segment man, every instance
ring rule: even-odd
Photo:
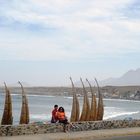
[[[52,116],[51,123],[56,123],[58,119],[57,117],[58,105],[54,105],[54,108],[52,112]]]

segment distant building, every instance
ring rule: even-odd
[[[120,98],[120,91],[119,93],[118,89],[114,89],[112,94],[112,98]]]
[[[103,97],[107,98],[111,96],[108,92],[104,92],[103,95]]]

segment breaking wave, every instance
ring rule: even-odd
[[[32,120],[50,120],[51,119],[51,115],[43,114],[30,114],[31,121]]]
[[[109,113],[109,114],[104,116],[104,120],[110,119],[122,116],[126,116],[125,117],[129,115],[138,114],[140,112],[138,111],[134,112],[115,112]]]

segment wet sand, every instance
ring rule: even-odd
[[[140,127],[135,127],[137,128],[130,128],[114,129],[102,130],[84,131],[76,132],[58,133],[52,133],[44,134],[32,135],[20,136],[16,136],[0,137],[0,140],[131,140],[140,139]],[[130,138],[132,139],[129,139]]]

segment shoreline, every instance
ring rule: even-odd
[[[60,97],[73,98],[73,95],[69,95],[57,94],[47,94],[43,93],[45,94],[41,93],[30,93],[26,95],[29,96],[40,96],[53,97]],[[140,102],[140,100],[135,99],[131,99],[117,98],[103,98],[103,100],[115,100],[120,101],[118,100],[123,101],[129,101]],[[11,93],[12,96],[22,95],[21,94],[17,93]],[[82,96],[77,96],[82,98],[84,97]],[[90,96],[89,98],[91,98]],[[4,93],[3,92],[3,94],[4,94]]]
[[[104,99],[116,99],[133,100],[140,101],[140,96],[139,91],[140,93],[140,87],[138,86],[102,86],[104,87],[100,87],[101,93],[103,93],[104,97]],[[53,87],[43,86],[29,86],[31,87],[24,86],[24,90],[26,91],[27,95],[35,95],[33,94],[39,95],[62,96],[72,96],[72,87],[70,86],[57,86]],[[11,93],[17,94],[21,94],[21,88],[16,86],[17,87],[11,86],[9,86]],[[82,97],[83,95],[83,91],[82,87],[76,87],[77,96]],[[5,91],[4,87],[0,87],[0,91],[1,93],[5,93]],[[86,91],[89,92],[90,92],[89,87],[86,87]],[[116,91],[115,93],[113,92],[114,90]],[[96,87],[95,90],[96,91],[97,91]],[[91,94],[88,95],[91,96]]]
[[[113,139],[113,137],[132,136],[140,136],[140,127],[134,127],[132,128],[127,128],[111,129],[96,130],[88,131],[73,132],[61,133],[63,132],[57,133],[51,133],[43,134],[29,135],[13,136],[8,136],[0,137],[1,140],[20,140],[18,139],[23,140],[86,140],[84,139],[89,140],[97,139],[98,140],[103,139],[101,140],[111,138]]]

